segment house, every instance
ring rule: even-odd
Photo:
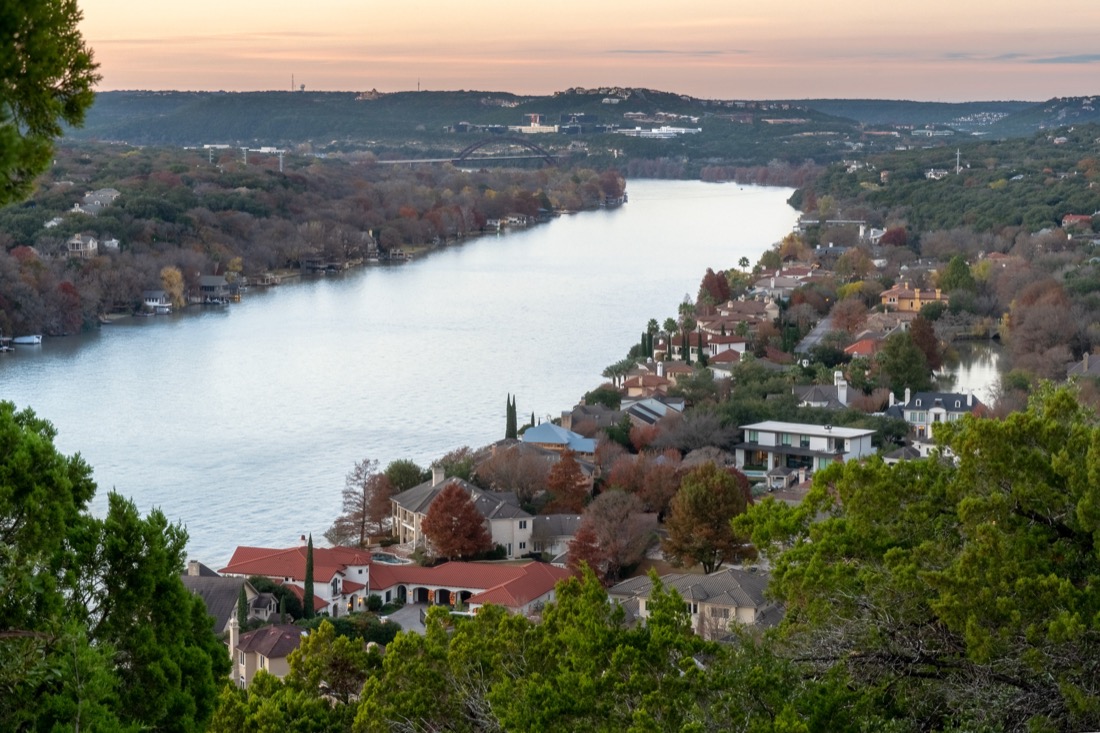
[[[472,612],[487,604],[501,606],[516,614],[527,615],[538,612],[547,603],[554,600],[557,584],[572,575],[572,572],[563,568],[541,563],[532,562],[521,567],[522,573],[516,577],[498,584],[468,598],[467,602]]]
[[[645,426],[652,425],[669,414],[681,414],[685,408],[685,402],[683,398],[672,398],[660,396],[661,397],[629,398],[623,400],[622,405],[623,411],[629,416],[632,423],[637,426]]]
[[[240,688],[247,688],[257,673],[262,670],[280,679],[286,676],[289,672],[288,656],[299,647],[303,638],[308,632],[297,626],[285,624],[277,624],[263,627],[240,635],[235,616],[231,622],[229,642],[229,651],[231,659],[230,677]]]
[[[1100,356],[1094,354],[1090,360],[1090,354],[1085,352],[1081,361],[1072,363],[1067,370],[1067,378],[1076,377],[1100,377]]]
[[[364,608],[367,595],[377,595],[385,604],[393,601],[455,605],[473,603],[474,596],[492,591],[493,595],[479,599],[478,604],[492,603],[502,605],[516,613],[529,613],[537,605],[553,599],[556,583],[570,575],[568,571],[539,563],[517,564],[449,562],[433,567],[377,561],[361,550],[343,547],[316,547],[314,551],[315,593],[324,598],[316,604],[321,614],[332,616]],[[223,574],[267,577],[299,590],[304,566],[304,546],[281,549],[242,546],[236,549],[228,567],[222,570]]]
[[[85,234],[74,234],[67,242],[68,257],[80,259],[91,259],[97,256],[98,252],[98,241],[95,237]]]
[[[652,397],[666,394],[671,385],[671,381],[663,376],[653,375],[640,375],[629,377],[624,382],[624,389],[627,397],[636,398]]]
[[[834,385],[820,385],[798,386],[792,387],[792,392],[799,400],[799,407],[812,407],[839,410],[847,408],[849,396],[847,383],[841,371],[834,371]]]
[[[434,468],[431,480],[397,494],[391,499],[392,525],[393,536],[401,543],[416,547],[425,545],[426,539],[421,529],[422,523],[432,503],[448,484],[457,484],[467,492],[475,506],[485,519],[491,534],[493,543],[505,548],[507,557],[516,558],[531,552],[532,515],[522,509],[519,500],[513,492],[484,491],[461,479],[444,477],[442,469]]]
[[[212,304],[223,304],[228,302],[230,294],[229,284],[223,275],[208,275],[200,277],[199,288],[199,301],[203,303]]]
[[[223,577],[199,562],[193,560],[188,563],[187,572],[181,576],[182,583],[189,591],[203,599],[208,613],[213,619],[214,632],[220,635],[228,633],[231,619],[236,618],[240,592],[244,588],[248,610],[248,619],[264,622],[271,620],[276,612],[277,606],[274,596],[269,593],[259,593],[248,580],[241,577]]]
[[[172,305],[170,300],[166,291],[162,290],[145,290],[142,295],[143,301],[143,307],[148,311],[158,314],[168,314],[172,312]]]
[[[353,548],[331,548],[315,547],[313,552],[314,606],[315,613],[332,617],[363,608],[371,588],[371,553]],[[236,549],[227,566],[219,571],[221,575],[247,578],[254,576],[266,577],[289,588],[300,600],[304,600],[306,554],[307,548],[304,538],[299,546],[286,549],[276,549],[240,546]]]
[[[581,455],[590,456],[595,453],[596,441],[585,437],[547,421],[535,427],[528,428],[521,437],[522,442],[541,446],[550,449],[558,451],[571,450]]]
[[[948,302],[948,298],[940,289],[930,290],[924,290],[913,288],[904,283],[884,291],[880,295],[882,305],[887,309],[905,312],[918,313],[925,304],[932,302]]]
[[[598,430],[609,428],[617,424],[624,414],[622,410],[614,410],[603,404],[596,403],[592,405],[578,404],[570,411],[563,411],[561,417],[561,427],[572,432],[574,427],[586,425]]]
[[[769,626],[779,622],[783,610],[775,603],[765,598],[764,593],[770,578],[766,571],[754,568],[726,568],[707,575],[679,573],[660,576],[661,583],[667,589],[676,590],[683,599],[693,628],[697,634],[709,639],[722,639],[727,637],[734,622],[749,626]],[[610,588],[608,594],[611,600],[624,605],[638,618],[643,620],[651,614],[648,604],[654,585],[647,575],[628,579]]]
[[[934,428],[935,424],[958,421],[965,414],[984,413],[986,407],[970,392],[964,393],[923,392],[911,393],[910,389],[906,388],[903,402],[896,402],[892,392],[889,399],[889,405],[885,413],[888,417],[903,418],[909,425],[917,441],[932,441],[934,437]]]
[[[569,544],[580,525],[583,515],[575,514],[550,514],[534,516],[532,523],[532,551],[540,553],[551,558],[551,563],[564,567],[565,563],[557,560],[567,553]]]
[[[1087,229],[1091,228],[1093,218],[1091,215],[1067,214],[1063,218],[1061,224],[1063,229],[1076,228]]]
[[[736,466],[748,476],[762,478],[775,467],[804,469],[807,473],[824,468],[833,463],[862,458],[875,452],[871,442],[873,430],[772,421],[743,425],[744,441],[735,446]]]

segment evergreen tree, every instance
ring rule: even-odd
[[[310,533],[308,540],[307,548],[304,587],[303,610],[303,617],[309,619],[314,617],[314,570],[313,547],[312,534]]]
[[[509,395],[507,399],[506,408],[506,424],[505,439],[516,439],[518,435],[517,414],[515,400],[514,396]]]
[[[244,630],[246,628],[248,620],[248,604],[244,584],[242,583],[239,593],[237,604],[237,619],[240,629]]]

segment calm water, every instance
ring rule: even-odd
[[[743,255],[752,261],[790,230],[798,214],[784,203],[791,190],[693,182],[631,181],[626,207],[563,217],[525,232],[479,239],[398,267],[378,267],[247,293],[244,301],[227,307],[111,324],[86,337],[55,340],[0,356],[0,398],[31,407],[59,429],[58,446],[64,453],[80,452],[93,467],[100,491],[94,506],[102,511],[110,487],[135,500],[142,512],[156,506],[190,530],[190,555],[218,568],[238,544],[286,546],[308,531],[319,537],[338,513],[344,476],[357,460],[411,458],[423,466],[459,445],[483,446],[504,436],[506,393],[516,394],[520,417],[558,415],[600,382],[602,368],[622,358],[650,319],[672,317],[685,294],[694,295],[705,269],[734,267]]]

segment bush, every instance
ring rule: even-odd
[[[384,605],[381,597],[376,594],[372,594],[367,597],[366,607],[368,611],[378,613]]]

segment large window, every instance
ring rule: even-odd
[[[799,446],[802,448],[810,448],[810,436],[806,435],[800,435],[799,442]]]
[[[759,432],[755,430],[748,430],[746,437],[747,442],[754,443],[759,443]]]
[[[767,452],[759,450],[746,451],[745,458],[745,468],[750,469],[765,469],[768,461]]]

